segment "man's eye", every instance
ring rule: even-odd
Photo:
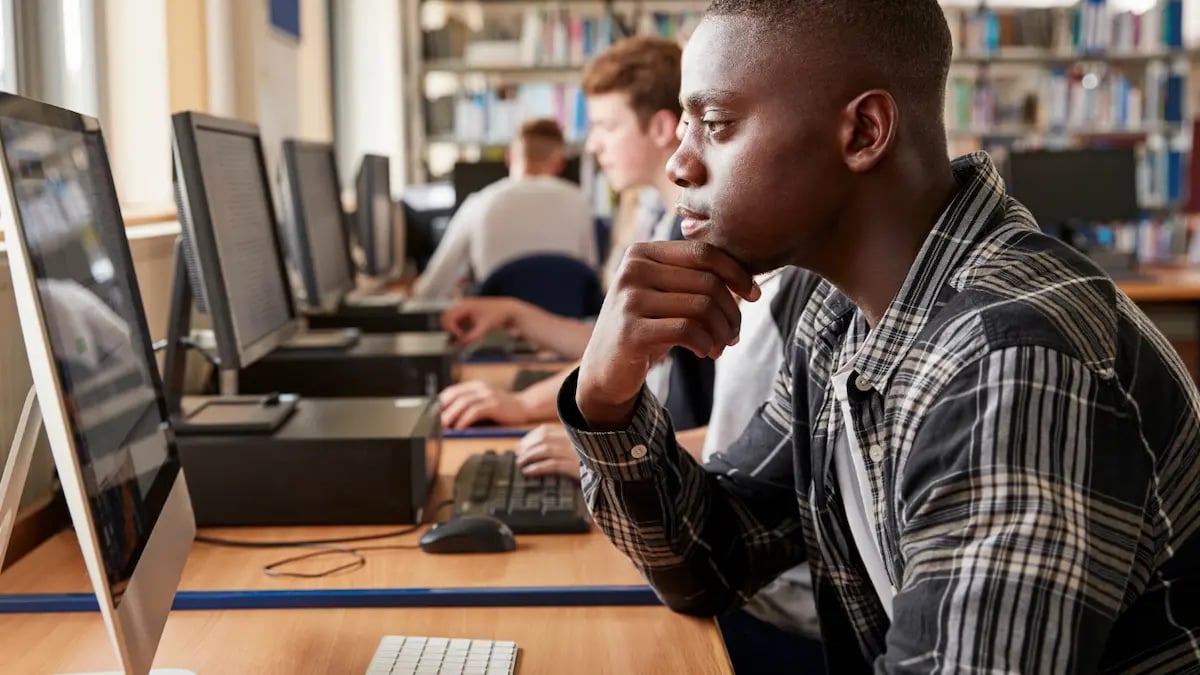
[[[729,126],[730,122],[715,120],[703,120],[702,123],[704,126],[707,133],[714,134],[722,132]]]

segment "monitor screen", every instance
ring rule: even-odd
[[[0,133],[5,149],[5,165],[10,176],[54,365],[103,558],[103,566],[115,603],[119,603],[180,470],[178,454],[167,427],[168,419],[137,286],[102,139],[98,132],[85,132],[8,117],[0,112]]]
[[[208,128],[202,125],[196,130],[196,147],[208,201],[213,233],[223,272],[233,326],[240,347],[245,348],[289,324],[294,319],[285,273],[277,256],[276,232],[259,142],[256,136]]]
[[[1076,222],[1132,221],[1139,217],[1139,207],[1137,197],[1137,159],[1133,148],[1016,152],[1011,154],[1008,165],[1008,192],[1028,208],[1043,227],[1051,228]]]
[[[291,182],[291,189],[296,191],[300,212],[298,221],[304,224],[308,252],[301,252],[310,262],[316,296],[309,299],[310,303],[326,307],[336,304],[345,294],[354,289],[355,281],[346,233],[332,146],[301,143],[294,145],[296,174]]]

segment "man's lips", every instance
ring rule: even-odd
[[[709,222],[709,215],[677,204],[677,214],[682,217],[681,228],[682,235],[689,238],[700,231]]]

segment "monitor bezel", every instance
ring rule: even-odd
[[[364,266],[364,275],[374,278],[383,278],[393,274],[397,266],[395,247],[395,218],[389,212],[387,241],[391,251],[389,255],[390,266],[380,266],[376,249],[374,207],[374,202],[371,198],[380,184],[387,195],[390,210],[394,212],[395,206],[391,197],[390,184],[390,161],[388,157],[375,154],[366,154],[361,159],[356,180],[356,217],[359,240],[363,250]]]
[[[147,672],[152,664],[196,530],[193,513],[177,445],[169,424],[163,427],[170,457],[175,459],[175,475],[159,478],[169,483],[154,525],[142,546],[139,556],[116,606],[103,561],[97,525],[93,518],[65,399],[40,296],[37,291],[36,276],[6,159],[5,140],[0,136],[0,229],[6,236],[8,261],[21,329],[43,423],[86,566],[113,647],[123,668],[132,672]],[[0,116],[85,134],[97,134],[104,159],[109,157],[98,122],[93,118],[50,105],[0,92]],[[110,168],[95,188],[106,191],[110,203],[117,206],[123,244],[114,252],[126,266],[131,292],[137,295],[132,310],[145,350],[152,344],[127,239]],[[162,382],[152,352],[145,353],[162,421],[169,421]]]
[[[238,370],[247,367],[288,342],[302,330],[279,236],[277,215],[265,164],[265,155],[258,126],[247,122],[188,111],[172,115],[174,158],[180,195],[179,208],[186,211],[179,220],[193,250],[196,269],[190,271],[202,284],[217,343],[222,370]],[[252,137],[258,147],[260,159],[258,173],[264,189],[271,225],[272,257],[282,279],[289,320],[271,332],[249,344],[241,343],[227,292],[228,286],[216,241],[211,212],[209,194],[200,164],[196,136],[200,129]]]
[[[344,213],[341,209],[340,186],[336,180],[338,173],[333,145],[293,139],[283,140],[283,166],[286,186],[285,197],[289,202],[291,218],[283,220],[295,245],[294,253],[309,305],[327,311],[335,309],[347,294],[356,288],[356,267],[351,252],[351,245],[344,223]],[[335,178],[334,192],[343,220],[337,223],[338,231],[349,274],[346,283],[322,292],[309,232],[310,219],[303,206],[299,158],[300,152],[318,152],[329,162],[332,174]]]

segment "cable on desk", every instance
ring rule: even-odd
[[[399,537],[414,533],[422,528],[423,524],[417,524],[406,528],[373,535],[326,539],[286,541],[282,540],[272,541],[236,540],[204,536],[196,536],[195,541],[202,543],[218,546],[234,548],[276,548],[307,547],[339,544],[378,540]]]
[[[213,537],[197,536],[195,541],[212,545],[235,548],[313,548],[317,550],[269,563],[263,567],[263,574],[274,577],[305,578],[309,579],[326,577],[344,571],[353,571],[365,567],[366,559],[360,551],[377,550],[416,550],[420,546],[408,544],[346,548],[335,544],[382,540],[411,534],[421,529],[422,525],[418,524],[403,529],[374,535],[316,540],[274,541],[233,540]],[[293,563],[336,554],[352,556],[352,561],[318,572],[287,572],[279,568]],[[448,506],[453,506],[453,500],[446,500],[435,506],[435,514]],[[419,513],[417,520],[421,520],[423,514]]]

